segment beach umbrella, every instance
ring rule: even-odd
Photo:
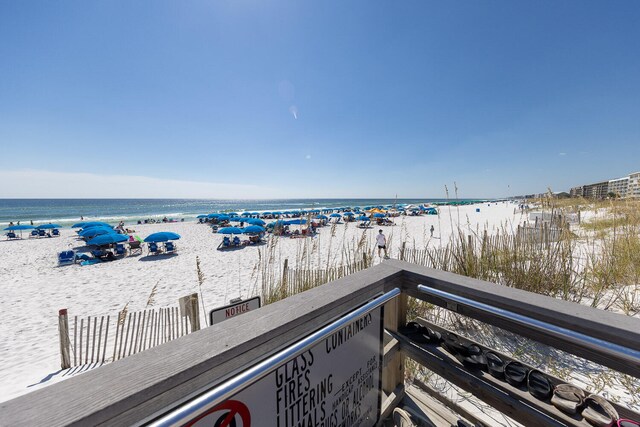
[[[265,228],[262,227],[257,225],[253,225],[246,227],[243,232],[245,234],[258,234],[263,233],[266,231]]]
[[[29,225],[15,225],[11,226],[4,228],[4,230],[9,231],[16,231],[29,229],[33,229],[36,227]]]
[[[242,234],[243,232],[244,231],[240,228],[236,227],[225,227],[220,229],[219,229],[217,233],[220,234]]]
[[[262,220],[257,218],[248,218],[246,222],[250,224],[259,226],[263,226],[266,224],[265,221]]]
[[[323,214],[319,215],[318,214],[315,218],[317,219],[326,220],[329,218],[325,215],[321,215]]]
[[[293,225],[297,225],[306,224],[307,222],[307,220],[305,219],[294,219],[286,222],[286,224]]]
[[[36,229],[55,229],[62,228],[60,225],[56,224],[52,224],[48,223],[50,224],[44,224],[37,226],[36,225]]]
[[[281,227],[288,224],[288,221],[281,220],[277,220],[266,225],[266,227],[271,228],[277,226]]]
[[[226,215],[231,216],[229,217],[238,216],[238,213],[234,212],[228,212],[230,213],[226,213]]]
[[[384,218],[385,216],[384,214],[380,213],[374,213],[373,216],[375,218]]]
[[[363,215],[356,218],[358,221],[369,221],[371,220],[367,217]]]
[[[81,228],[88,222],[80,222],[75,224],[70,228]]]
[[[143,241],[147,243],[154,242],[152,243],[165,242],[171,240],[177,240],[181,237],[179,234],[171,232],[157,232],[147,236]]]
[[[202,215],[199,215],[196,217],[197,219],[206,218],[209,216],[205,214],[200,214]]]
[[[241,215],[242,217],[246,217],[251,215],[251,213],[249,212],[243,212]]]
[[[113,227],[109,224],[104,222],[97,221],[93,221],[91,222],[85,222],[82,227],[84,229],[99,226],[108,227],[112,228]]]
[[[273,213],[269,211],[264,211],[266,212],[262,212],[262,215],[272,215]]]
[[[283,213],[279,211],[274,211],[273,210],[272,215],[280,215]]]
[[[79,236],[87,238],[92,238],[100,235],[109,234],[116,234],[116,233],[113,229],[105,227],[91,227],[89,228],[84,230],[79,233]]]
[[[100,246],[104,245],[124,242],[129,240],[129,236],[122,234],[109,233],[107,234],[99,235],[88,241],[86,245],[93,245]]]
[[[330,217],[337,218],[341,218],[341,215],[337,213],[333,213],[329,215]]]
[[[243,217],[233,217],[228,220],[235,222],[245,222],[247,219]]]
[[[354,216],[354,213],[352,212],[346,212],[342,215],[347,216]]]
[[[97,227],[92,227],[80,230],[78,234],[79,236],[84,237],[93,237],[98,235],[112,233],[116,233],[116,231],[109,227],[99,226],[95,226]]]
[[[207,215],[208,218],[218,218],[222,215],[218,213],[212,213]]]
[[[225,215],[220,215],[216,218],[220,221],[230,221],[231,218],[229,216]]]

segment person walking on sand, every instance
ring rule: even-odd
[[[384,258],[388,258],[386,246],[386,237],[383,233],[383,232],[382,228],[381,230],[380,228],[379,233],[376,237],[376,241],[378,248],[378,255],[381,256],[381,253],[383,249],[384,251]]]
[[[433,236],[434,231],[434,227],[432,224],[430,228],[430,234],[432,238]]]

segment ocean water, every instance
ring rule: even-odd
[[[64,225],[80,221],[82,216],[86,220],[102,220],[108,222],[124,221],[129,224],[140,219],[155,218],[192,219],[201,214],[223,211],[228,212],[286,210],[329,207],[384,205],[398,203],[413,204],[442,201],[445,199],[426,199],[283,199],[261,200],[214,200],[192,199],[0,199],[0,226],[19,221],[25,225],[31,221],[35,223],[54,222]]]

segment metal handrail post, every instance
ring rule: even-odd
[[[587,335],[526,316],[519,314],[447,292],[423,285],[417,285],[419,291],[430,295],[470,307],[492,315],[538,331],[556,338],[576,344],[582,347],[595,347],[602,353],[614,358],[640,366],[640,351],[636,350]]]
[[[161,427],[178,426],[202,414],[232,396],[236,393],[266,376],[282,364],[290,360],[298,353],[304,351],[348,324],[352,321],[377,308],[401,294],[400,288],[394,288],[366,304],[297,342],[232,378],[213,388],[149,424],[154,427]]]

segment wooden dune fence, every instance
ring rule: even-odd
[[[332,281],[369,267],[373,264],[371,258],[365,255],[362,260],[346,265],[322,269],[289,269],[286,260],[283,271],[280,288],[286,295],[292,295]]]
[[[200,329],[198,302],[198,294],[192,294],[179,300],[180,306],[152,309],[135,312],[121,311],[117,316],[92,316],[84,317],[74,316],[70,320],[66,309],[59,310],[59,327],[61,362],[62,369],[89,364],[101,364],[118,360],[180,337]]]

